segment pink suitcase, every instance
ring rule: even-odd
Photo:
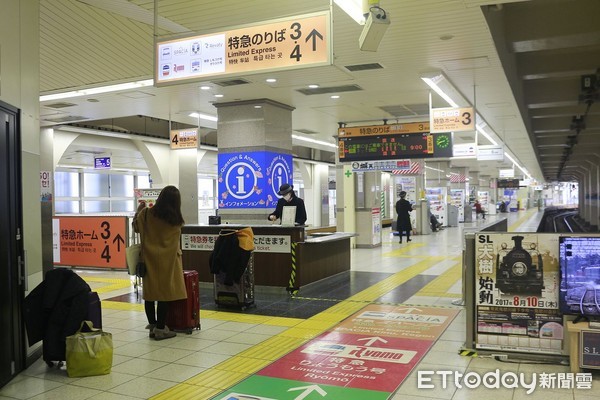
[[[184,332],[191,334],[194,329],[200,329],[200,309],[199,286],[199,276],[197,271],[193,270],[184,270],[184,279],[188,298],[171,302],[167,317],[166,324],[171,330]]]

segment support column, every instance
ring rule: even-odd
[[[336,216],[337,230],[343,232],[356,232],[356,216],[355,212],[356,204],[355,194],[356,190],[355,183],[354,174],[349,164],[336,164]],[[351,246],[356,248],[357,238],[353,237],[351,240]]]
[[[370,171],[368,172],[358,172],[354,174],[355,181],[356,213],[356,231],[358,235],[356,242],[356,247],[361,248],[372,248],[381,246],[381,198],[382,180],[380,171]]]
[[[219,213],[225,222],[248,224],[267,224],[267,217],[274,209],[279,197],[276,193],[282,183],[293,184],[292,143],[292,115],[293,107],[267,99],[220,103],[214,104],[218,112],[217,142],[219,154]],[[313,224],[308,219],[307,224]]]

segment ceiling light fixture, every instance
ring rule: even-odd
[[[214,121],[214,122],[218,121],[218,117],[200,113],[194,112],[193,112],[189,114],[190,117],[202,119],[210,121]]]
[[[153,79],[125,83],[92,88],[78,90],[66,92],[40,96],[39,99],[40,102],[63,99],[98,94],[134,89],[138,89],[142,87],[152,86],[154,83]]]
[[[266,82],[271,83],[273,83],[277,82],[277,79],[273,78],[268,78],[267,77]]]
[[[335,144],[330,143],[323,141],[318,140],[297,135],[292,135],[293,140],[294,139],[308,142],[326,146],[329,147],[336,148],[339,147]]]
[[[225,96],[222,94],[215,94],[214,97],[221,98]]]
[[[331,95],[330,98],[333,99],[338,99],[341,97],[338,95]]]
[[[335,5],[336,4],[354,20],[360,25],[364,25],[366,21],[365,16],[365,11],[363,8],[363,0],[334,0]]]
[[[311,84],[307,86],[309,87],[307,88],[314,89],[321,87],[317,84]]]
[[[209,90],[212,88],[209,86],[204,85],[199,87],[201,88],[199,89],[204,90]]]

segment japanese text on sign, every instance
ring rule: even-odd
[[[330,14],[327,12],[308,15],[287,18],[219,33],[191,37],[157,43],[155,80],[157,84],[202,78],[208,76],[248,73],[314,66],[331,65]]]
[[[255,252],[278,253],[290,253],[291,249],[291,237],[283,235],[255,235],[254,240]],[[219,235],[217,234],[182,234],[182,246],[183,250],[189,250],[212,251]]]
[[[55,265],[86,266],[91,267],[126,268],[125,253],[127,230],[126,217],[55,217],[53,221],[53,261]]]

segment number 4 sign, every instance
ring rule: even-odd
[[[113,268],[126,269],[125,252],[127,233],[127,217],[54,217],[53,222],[53,265],[61,265],[89,267]]]

